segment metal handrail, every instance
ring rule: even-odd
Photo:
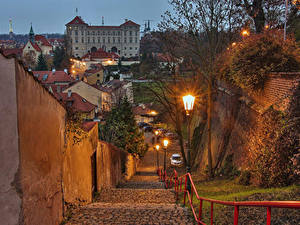
[[[271,208],[287,208],[300,209],[300,201],[243,201],[239,202],[235,201],[224,201],[213,199],[201,197],[199,196],[192,178],[190,172],[180,177],[177,177],[177,173],[175,169],[170,177],[167,176],[166,171],[161,170],[159,173],[161,179],[163,173],[164,177],[161,181],[165,182],[165,188],[171,187],[171,189],[173,185],[169,185],[174,183],[174,187],[176,194],[176,198],[178,201],[178,193],[183,191],[184,195],[184,199],[183,201],[184,207],[186,202],[186,197],[188,198],[191,208],[193,214],[195,219],[198,224],[207,225],[202,221],[202,217],[203,201],[211,202],[210,211],[210,224],[213,225],[213,218],[214,204],[218,204],[230,206],[234,206],[234,225],[238,225],[239,211],[239,207],[245,206],[252,207],[262,207],[267,208],[267,220],[266,224],[271,225]],[[198,217],[193,205],[193,193],[199,201],[199,210]],[[191,188],[190,193],[187,189],[187,183],[188,177],[191,184]],[[182,188],[183,182],[184,178],[184,189]]]

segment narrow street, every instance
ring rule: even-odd
[[[111,225],[142,224],[180,224],[184,225],[193,223],[190,217],[187,209],[176,205],[175,195],[173,191],[164,189],[162,184],[158,179],[156,172],[156,153],[151,146],[143,159],[136,174],[130,181],[129,181],[116,188],[102,190],[94,203],[79,208],[72,213],[73,215],[67,224],[71,225],[88,224],[107,224]],[[160,163],[163,163],[163,154],[160,154]]]

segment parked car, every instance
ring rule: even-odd
[[[170,159],[172,167],[173,166],[181,166],[183,164],[180,154],[172,154],[172,155]]]
[[[149,124],[144,122],[139,122],[138,125],[139,128],[142,128],[146,126],[149,126]]]
[[[169,139],[174,139],[172,140],[177,139],[178,139],[178,138],[177,134],[171,132],[167,132],[165,135],[165,137]]]
[[[153,127],[151,126],[144,126],[143,128],[144,132],[152,132],[153,131]]]

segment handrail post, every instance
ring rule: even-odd
[[[210,214],[211,218],[210,217],[211,220],[211,225],[213,225],[213,202],[211,202],[211,213],[210,211],[211,216]]]
[[[238,225],[239,210],[239,206],[234,206],[234,225]]]
[[[204,200],[200,199],[199,212],[199,220],[198,225],[200,225],[200,224],[202,217],[202,209],[203,201]]]
[[[267,207],[267,225],[271,225],[271,207]]]
[[[186,193],[187,189],[186,191],[187,187],[187,175],[185,175],[185,182],[184,195],[184,205],[185,207],[186,197]]]

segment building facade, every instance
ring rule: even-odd
[[[102,48],[104,51],[117,53],[119,56],[127,58],[139,56],[140,44],[140,26],[132,21],[126,19],[124,23],[119,26],[91,26],[86,23],[77,15],[73,20],[66,24],[66,32],[69,42],[69,51],[73,56],[77,57],[81,57],[89,52],[94,52],[98,50],[96,49]]]

